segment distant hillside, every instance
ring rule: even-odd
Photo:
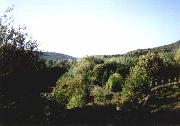
[[[143,49],[139,49],[128,52],[124,54],[110,55],[95,55],[98,57],[102,57],[100,56],[105,57],[103,56],[108,57],[112,57],[125,56],[123,55],[128,56],[139,56],[145,54],[149,51],[157,52],[162,51],[166,52],[170,52],[175,49],[180,47],[180,39],[179,41],[166,45],[161,46],[153,48]],[[77,58],[71,56],[60,53],[50,52],[43,52],[43,58],[45,58],[47,60],[73,60]]]
[[[154,48],[155,49],[164,49],[166,51],[171,51],[180,47],[180,40],[178,41],[177,41],[173,43],[167,45],[161,46]]]
[[[179,41],[166,45],[161,46],[153,48],[143,49],[139,49],[132,51],[128,52],[125,54],[123,55],[132,56],[137,56],[147,53],[148,51],[159,52],[159,51],[170,52],[174,50],[175,49],[179,48],[180,46],[180,39]]]
[[[159,52],[161,51],[166,52],[170,52],[174,50],[175,49],[179,48],[180,46],[180,40],[178,41],[177,41],[173,43],[170,44],[157,47],[145,49],[139,49],[127,52],[128,53],[122,54],[108,55],[96,55],[94,56],[101,57],[105,57],[107,58],[110,57],[108,58],[112,57],[127,56],[138,56],[148,53],[150,51],[155,52]]]
[[[43,58],[47,60],[73,60],[77,58],[71,56],[60,53],[50,52],[43,52]]]

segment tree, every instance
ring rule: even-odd
[[[151,89],[154,86],[152,82],[154,80],[158,78],[163,68],[163,60],[155,53],[149,53],[145,55],[144,55],[141,57],[140,57],[139,61],[136,66],[132,68],[123,88],[120,99],[120,105],[122,105],[128,102],[140,103],[144,102],[143,99],[148,96],[151,92],[150,88]]]
[[[9,116],[12,115],[16,116],[13,117],[16,121],[16,117],[28,119],[32,113],[38,113],[40,115],[39,111],[40,103],[40,92],[42,88],[42,77],[39,75],[43,72],[38,72],[39,70],[43,70],[46,66],[44,61],[41,57],[41,52],[38,50],[36,41],[32,40],[32,38],[25,32],[26,28],[24,27],[14,27],[13,20],[12,16],[9,19],[8,14],[14,9],[8,8],[5,14],[0,17],[0,99],[1,103],[0,105],[5,106],[3,111],[7,111],[11,114],[6,113],[4,114]]]
[[[9,14],[12,10],[12,8],[9,8],[4,15],[0,17],[0,65],[0,75],[3,74],[7,73],[20,72],[32,70],[38,70],[43,69],[44,66],[45,68],[45,64],[44,62],[41,58],[41,52],[38,51],[37,45],[36,41],[32,40],[30,36],[25,32],[26,27],[20,27],[16,28],[13,26],[13,22],[11,18],[8,18],[8,12]]]

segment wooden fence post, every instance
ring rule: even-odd
[[[175,76],[174,80],[174,84],[178,83],[177,82],[177,78]]]
[[[171,83],[171,79],[168,79],[168,83],[170,84]]]
[[[164,80],[161,80],[161,84],[164,84]]]

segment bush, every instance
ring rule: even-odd
[[[94,86],[94,88],[92,90],[92,94],[94,97],[94,101],[95,103],[99,103],[100,102],[105,103],[106,100],[105,95],[105,89],[103,89],[103,88],[98,86]]]
[[[68,104],[67,105],[67,109],[70,109],[78,107],[83,107],[85,104],[85,100],[84,102],[85,99],[83,95],[81,93],[80,95],[76,95],[71,97]]]
[[[124,82],[122,77],[119,73],[115,73],[111,75],[110,76],[106,84],[106,89],[110,90],[111,91],[116,92],[121,91],[122,87]]]
[[[71,108],[76,106],[80,106],[83,104],[78,105],[77,103],[81,103],[79,102],[74,102],[81,96],[86,96],[85,92],[86,90],[86,86],[85,86],[86,84],[84,78],[79,74],[78,74],[75,76],[74,76],[69,73],[64,74],[59,80],[58,79],[57,85],[54,90],[53,93],[52,92],[54,98],[60,103],[62,103],[68,107],[66,108]],[[85,99],[85,97],[80,97],[83,99]],[[77,96],[79,97],[74,97]],[[86,100],[81,100],[84,101]]]

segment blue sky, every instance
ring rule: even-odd
[[[63,53],[78,57],[89,55],[110,54],[120,54],[135,49],[153,47],[166,44],[180,40],[180,0],[31,0],[27,1],[23,0],[0,0],[0,13],[13,3],[15,5],[14,16],[17,23],[26,25],[30,34],[32,34],[33,38],[37,40],[39,44],[39,48],[44,51],[51,51]]]

